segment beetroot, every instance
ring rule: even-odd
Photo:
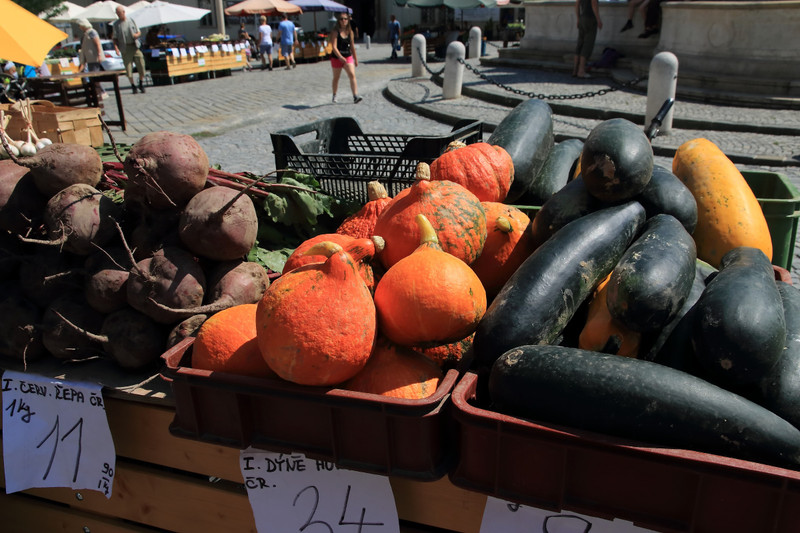
[[[37,187],[41,193],[49,198],[64,188],[74,184],[85,184],[95,188],[99,183],[103,172],[102,162],[100,156],[96,150],[90,146],[76,144],[54,143],[37,151],[35,155],[19,158],[15,161],[20,165],[29,168]]]
[[[94,309],[102,313],[110,313],[127,307],[127,282],[129,275],[129,270],[124,267],[129,261],[125,251],[120,247],[96,252],[88,257],[85,263],[84,294],[88,304]]]
[[[126,215],[129,215],[134,223],[133,229],[126,234],[128,242],[132,249],[137,261],[151,256],[157,251],[165,246],[182,246],[178,233],[178,221],[181,213],[170,211],[155,211],[148,209],[132,209],[129,201],[126,205]]]
[[[124,192],[126,200],[140,203],[158,210],[173,209],[180,210],[191,198],[205,187],[208,174],[209,163],[207,155],[202,148],[191,136],[165,131],[160,131],[145,135],[132,146],[124,162],[124,169],[129,181]]]
[[[173,323],[181,319],[178,315],[162,307],[182,309],[199,307],[203,300],[206,282],[204,273],[201,267],[190,253],[178,247],[166,247],[150,257],[139,261],[132,270],[127,285],[127,293],[129,305],[160,323]]]
[[[198,315],[193,315],[180,322],[172,328],[167,337],[167,341],[166,348],[168,349],[174,346],[187,337],[191,337],[195,336],[200,327],[207,319],[209,315],[203,314],[196,314]]]
[[[186,308],[172,308],[159,304],[155,305],[166,312],[172,312],[176,316],[183,317],[194,314],[206,314],[210,315],[236,305],[257,303],[266,291],[269,285],[268,274],[264,268],[257,263],[240,260],[220,263],[210,274],[206,298],[207,304],[198,307]]]
[[[58,249],[49,247],[40,249],[33,255],[23,257],[21,267],[19,271],[19,285],[26,297],[42,308],[46,307],[61,294],[68,291],[80,291],[83,286],[83,268],[76,263],[76,255],[61,253]]]
[[[4,317],[0,321],[0,355],[26,361],[32,361],[43,357],[46,353],[42,340],[40,324],[42,317],[42,310],[23,295],[19,288],[5,283],[0,289],[0,315]]]
[[[87,255],[97,250],[97,247],[105,244],[118,234],[116,220],[120,215],[120,208],[109,198],[90,185],[82,184],[74,184],[63,189],[50,198],[45,209],[44,221],[48,231],[49,241],[30,239],[23,239],[27,242],[63,246],[64,250],[80,255]]]
[[[181,214],[179,226],[180,239],[189,250],[200,256],[220,261],[240,259],[246,256],[256,242],[258,227],[258,218],[252,199],[243,192],[222,186],[208,187],[196,194],[188,203]]]
[[[9,160],[1,160],[0,165],[0,229],[23,235],[28,235],[32,228],[37,227],[41,222],[43,212],[48,198],[41,194],[27,168],[20,166]]]
[[[84,332],[102,323],[105,316],[90,308],[81,293],[71,292],[60,296],[49,305],[44,313],[42,324],[42,340],[45,347],[50,354],[59,359],[76,360],[85,359],[102,355],[102,348],[99,342],[87,337]]]

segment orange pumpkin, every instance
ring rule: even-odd
[[[216,313],[203,322],[197,332],[195,340],[192,345],[192,368],[213,371],[225,372],[258,377],[276,377],[261,355],[256,338],[256,303],[233,306]]]
[[[381,332],[392,341],[405,346],[430,346],[443,344],[462,339],[475,331],[478,323],[486,311],[486,292],[476,274],[462,261],[443,251],[432,226],[425,216],[420,214],[417,219],[421,234],[420,244],[414,252],[389,268],[377,285],[374,297]]]
[[[431,181],[429,165],[421,162],[417,168],[417,174],[415,183],[398,194],[377,220],[374,232],[385,239],[385,247],[378,257],[387,269],[410,254],[419,246],[421,233],[415,219],[418,214],[424,214],[432,225],[444,250],[468,264],[473,262],[481,253],[486,237],[486,220],[485,213],[477,197],[462,186],[450,181]]]
[[[348,235],[336,234],[321,234],[304,241],[294,250],[285,263],[282,274],[289,272],[301,266],[314,263],[321,263],[327,261],[327,256],[320,254],[307,254],[310,249],[323,242],[332,242],[339,245],[348,252],[355,262],[359,273],[367,285],[370,291],[374,291],[375,281],[375,274],[370,261],[383,249],[384,243],[383,239],[379,237],[356,239]]]
[[[686,142],[677,149],[673,161],[673,172],[693,194],[697,203],[697,224],[693,235],[697,248],[697,257],[715,267],[719,267],[720,258],[733,248],[744,246],[758,248],[771,260],[773,249],[769,228],[759,203],[743,176],[730,159],[710,139],[698,138]]]
[[[366,365],[360,372],[339,387],[343,389],[405,399],[424,399],[434,393],[443,377],[441,369],[425,357],[409,348],[400,346],[382,337],[378,341]]]
[[[487,218],[488,231],[484,248],[480,256],[473,262],[471,266],[483,283],[489,298],[493,298],[522,263],[535,249],[532,233],[527,230],[530,220],[526,214],[516,207],[496,202],[482,202]]]
[[[379,181],[372,181],[367,184],[368,202],[357,212],[345,219],[337,229],[335,233],[351,236],[355,238],[370,238],[374,233],[374,228],[378,217],[391,201],[385,188]]]
[[[455,368],[463,359],[467,352],[472,346],[475,334],[473,333],[468,336],[460,340],[450,343],[429,347],[413,347],[413,350],[421,354],[433,362],[439,367],[443,369]]]
[[[641,333],[630,329],[620,322],[612,317],[607,306],[607,288],[611,275],[609,274],[598,286],[589,305],[586,322],[579,336],[579,348],[594,351],[608,353],[635,358],[638,354],[641,340]]]
[[[460,184],[475,194],[480,201],[501,202],[505,200],[514,178],[514,168],[512,158],[504,148],[481,142],[467,145],[462,142],[456,141],[449,145],[447,150],[430,164],[432,180],[448,180]]]
[[[275,280],[258,303],[256,318],[257,338],[262,357],[280,378],[303,385],[328,386],[340,383],[352,377],[364,367],[372,350],[376,336],[376,312],[372,297],[349,254],[335,243],[323,242],[309,249],[307,253],[325,255],[328,259],[323,263],[312,263],[293,270]]]

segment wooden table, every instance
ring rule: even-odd
[[[106,124],[120,126],[125,132],[126,124],[122,100],[119,90],[119,76],[125,72],[120,70],[118,71],[108,71],[86,72],[78,74],[64,74],[33,78],[28,78],[28,84],[33,91],[35,98],[49,100],[65,106],[86,105],[90,107],[103,108],[102,100],[98,99],[97,94],[94,88],[95,83],[104,82],[111,82],[119,114],[119,120],[105,120]],[[80,86],[70,87],[66,82],[80,77],[83,82]]]

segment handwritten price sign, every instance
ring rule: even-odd
[[[388,478],[339,468],[331,463],[309,459],[302,454],[283,454],[247,449],[240,452],[240,465],[258,530],[263,533],[279,531],[285,533],[311,531],[322,533],[399,533],[399,524],[393,496]]]
[[[638,527],[629,522],[616,520],[608,520],[581,514],[569,512],[553,512],[512,503],[495,498],[488,497],[481,525],[480,533],[492,533],[500,531],[507,533],[615,533],[655,533],[650,530]]]
[[[35,487],[65,487],[98,490],[110,498],[112,489],[115,465],[115,449],[107,421],[100,384],[72,383],[36,375],[7,371],[2,376],[3,433],[3,454],[7,494]]]

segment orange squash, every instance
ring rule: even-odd
[[[341,246],[352,257],[356,264],[359,273],[367,285],[370,291],[374,291],[375,281],[375,274],[371,264],[376,255],[383,249],[384,243],[383,239],[377,236],[370,238],[357,239],[348,235],[336,234],[321,234],[304,241],[294,250],[285,263],[282,274],[289,272],[301,266],[313,263],[321,263],[326,261],[328,256],[321,254],[307,254],[310,249],[323,242],[332,242]]]
[[[579,348],[586,350],[608,353],[635,358],[638,354],[641,340],[641,333],[630,329],[611,316],[607,306],[607,288],[611,275],[609,274],[598,286],[589,305],[586,322],[579,336]]]
[[[309,249],[307,253],[325,255],[328,259],[323,263],[312,263],[293,270],[275,280],[258,303],[256,322],[258,345],[264,360],[283,379],[303,385],[328,386],[340,383],[352,377],[364,367],[373,348],[377,332],[375,306],[368,288],[357,271],[355,262],[341,246],[330,242],[323,242]]]
[[[213,371],[225,372],[256,377],[276,377],[274,373],[261,356],[256,337],[256,303],[233,306],[216,313],[203,322],[192,345],[192,368]]]
[[[442,250],[433,227],[424,215],[419,214],[416,219],[422,236],[418,249],[389,268],[377,285],[374,297],[381,332],[392,341],[405,346],[430,346],[443,344],[462,339],[475,331],[478,323],[485,313],[487,303],[485,289],[472,269],[462,261]]]
[[[487,218],[487,238],[481,255],[473,262],[471,266],[481,280],[485,288],[489,299],[493,298],[521,264],[535,249],[532,233],[526,230],[531,220],[526,214],[516,207],[496,202],[482,202]]]
[[[673,159],[673,172],[691,191],[697,203],[697,225],[693,234],[697,249],[697,257],[717,268],[723,255],[732,249],[742,246],[758,248],[771,260],[773,249],[769,228],[758,201],[742,175],[731,160],[710,139],[698,138],[686,142],[678,148]]]
[[[378,217],[391,201],[385,188],[379,181],[370,181],[367,185],[368,201],[359,211],[346,218],[337,229],[335,233],[351,236],[355,238],[370,238],[374,233],[374,228]]]
[[[360,372],[339,387],[343,389],[411,400],[426,398],[434,393],[443,377],[441,369],[425,357],[409,348],[397,345],[382,337],[378,341],[366,365]]]
[[[448,180],[460,184],[475,194],[480,201],[502,202],[506,199],[514,177],[514,165],[511,157],[504,148],[481,142],[468,145],[459,141],[453,141],[444,153],[431,163],[430,167],[432,180]]]
[[[381,262],[387,269],[410,254],[419,246],[421,233],[415,219],[418,214],[423,214],[429,220],[438,236],[442,249],[468,264],[472,263],[481,253],[486,237],[486,219],[484,210],[476,196],[462,186],[450,181],[431,181],[429,165],[421,162],[417,168],[416,180],[414,184],[398,193],[389,206],[385,209],[377,220],[374,232],[385,240],[385,247],[379,256]]]
[[[463,360],[466,353],[472,346],[475,334],[473,333],[468,336],[460,340],[445,344],[429,347],[413,347],[413,350],[421,354],[433,362],[439,367],[443,369],[455,368]]]

